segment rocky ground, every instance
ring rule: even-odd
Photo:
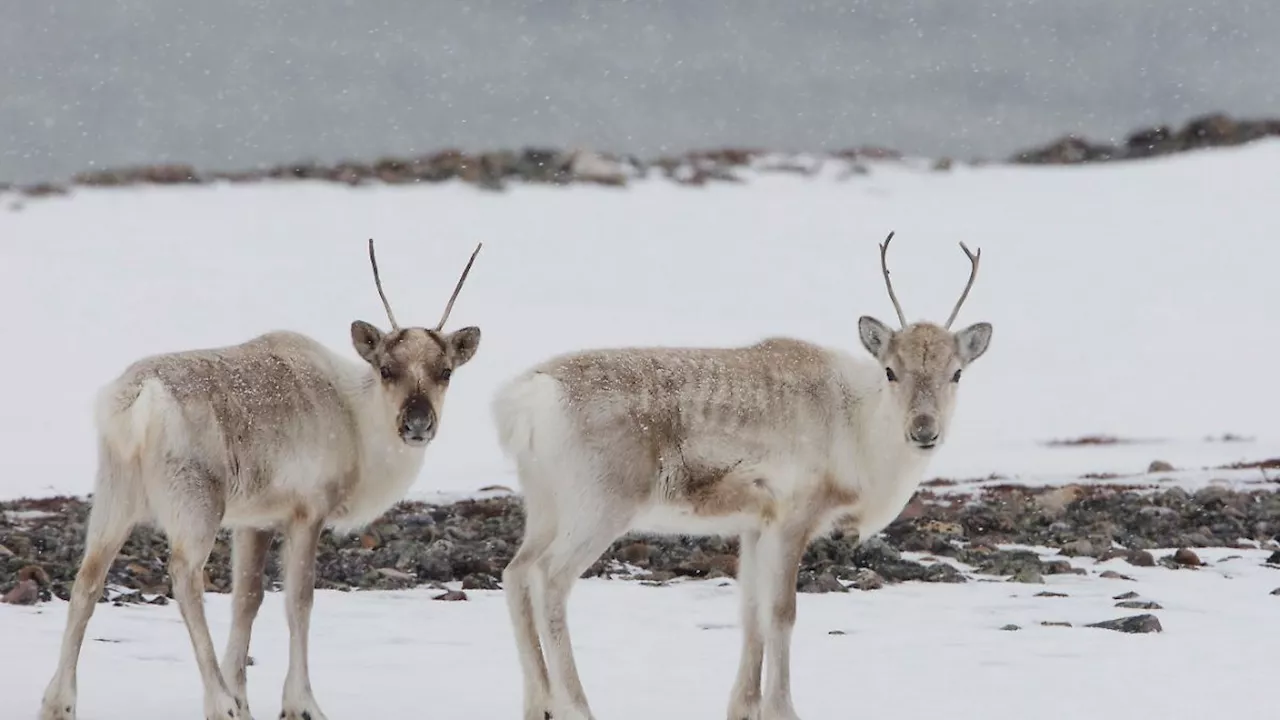
[[[803,559],[797,587],[804,592],[846,592],[851,589],[868,590],[903,581],[961,583],[976,575],[1001,576],[1017,582],[1040,583],[1045,575],[1076,572],[1065,559],[1046,559],[1029,550],[997,549],[1008,544],[1057,547],[1063,556],[1119,557],[1136,566],[1164,565],[1174,569],[1199,567],[1196,547],[1280,547],[1280,493],[1268,490],[1245,492],[1215,486],[1192,493],[1178,488],[1138,490],[1090,484],[1038,489],[1008,485],[965,494],[941,494],[946,481],[936,480],[921,490],[883,535],[861,543],[838,532],[814,540]],[[465,599],[465,588],[499,588],[501,573],[518,546],[524,522],[522,501],[506,495],[442,505],[402,502],[364,532],[346,536],[325,532],[319,554],[318,587],[346,590],[395,589],[460,580],[464,593],[451,592],[440,599]],[[82,499],[63,497],[0,503],[0,593],[7,602],[32,603],[67,597],[81,554],[88,504]],[[664,538],[630,535],[618,540],[584,576],[610,576],[658,584],[682,577],[707,578],[734,576],[737,562],[735,539]],[[161,533],[137,528],[110,570],[108,596],[114,602],[168,602],[167,545]],[[226,593],[230,588],[228,543],[224,532],[207,566],[207,589]],[[267,569],[271,587],[279,587],[278,561],[274,552]],[[950,558],[973,569],[968,576],[940,558]],[[1156,560],[1149,548],[1179,548]],[[1280,551],[1269,559],[1280,568]]]
[[[386,157],[372,161],[348,161],[330,165],[302,162],[237,171],[202,171],[183,163],[97,170],[79,174],[66,182],[47,182],[11,187],[0,182],[0,192],[10,190],[28,197],[65,195],[75,187],[104,187],[258,182],[266,180],[319,180],[353,185],[434,183],[457,180],[490,190],[501,190],[512,183],[626,185],[631,181],[655,175],[680,184],[699,186],[712,182],[740,182],[742,170],[812,174],[825,165],[835,164],[843,177],[866,174],[869,161],[904,160],[898,151],[877,147],[860,147],[819,154],[787,155],[748,147],[701,150],[649,159],[580,149],[530,148],[473,153],[449,150],[413,157]],[[1120,144],[1067,136],[1039,147],[1018,152],[1004,162],[1026,164],[1071,164],[1138,159],[1184,152],[1202,148],[1240,145],[1280,134],[1280,119],[1236,119],[1220,113],[1191,118],[1180,129],[1165,125],[1135,130]],[[943,172],[954,165],[950,158],[941,158],[927,165]],[[21,203],[14,202],[8,207],[20,210]]]

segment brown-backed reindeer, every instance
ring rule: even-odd
[[[742,595],[743,646],[728,713],[729,720],[795,720],[788,673],[799,561],[810,539],[840,522],[865,538],[881,530],[899,514],[922,478],[932,451],[945,440],[962,370],[987,350],[993,327],[983,322],[953,333],[949,330],[975,279],[980,259],[961,244],[972,265],[968,283],[946,324],[907,323],[892,287],[885,258],[892,232],[880,248],[884,278],[902,328],[896,331],[870,316],[858,319],[859,336],[872,360],[793,339],[775,338],[738,348],[645,348],[592,350],[555,357],[515,377],[495,393],[493,412],[501,447],[515,461],[526,504],[527,522],[523,543],[503,575],[523,675],[525,720],[585,720],[593,718],[575,665],[565,607],[573,583],[617,537],[629,531],[740,536],[738,581]],[[762,691],[764,659],[770,670]]]
[[[154,523],[169,537],[172,590],[187,628],[203,684],[205,720],[250,720],[245,687],[251,626],[262,601],[266,552],[276,529],[285,536],[281,563],[291,651],[280,716],[289,720],[325,720],[311,689],[308,668],[308,632],[314,592],[316,544],[324,526],[346,531],[371,522],[402,497],[419,474],[426,447],[437,433],[452,372],[475,356],[482,334],[476,326],[445,334],[442,330],[480,247],[473,252],[435,329],[399,326],[383,293],[371,239],[369,253],[376,285],[392,328],[387,334],[363,320],[351,323],[351,341],[364,363],[352,362],[308,337],[292,332],[271,332],[236,346],[157,355],[136,362],[102,390],[96,405],[99,463],[83,558],[72,591],[59,665],[43,696],[41,720],[71,720],[76,714],[76,668],[87,624],[104,587],[106,572],[136,523]],[[233,527],[233,620],[225,653],[219,666],[204,614],[203,569],[220,527]]]

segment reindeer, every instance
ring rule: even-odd
[[[507,381],[494,396],[492,409],[501,448],[515,462],[527,509],[523,543],[502,575],[522,670],[525,720],[585,720],[593,718],[575,665],[565,607],[573,583],[618,537],[630,530],[687,535],[737,535],[741,541],[737,578],[741,594],[742,649],[728,712],[729,720],[797,720],[790,692],[790,641],[795,618],[798,565],[810,539],[840,524],[864,538],[880,531],[899,514],[921,480],[932,453],[945,439],[962,370],[987,351],[993,326],[981,322],[954,333],[950,329],[976,278],[980,256],[961,244],[972,265],[968,282],[945,325],[907,322],[892,287],[885,256],[893,233],[880,246],[882,272],[902,329],[894,330],[871,316],[858,319],[860,340],[874,360],[869,363],[841,351],[787,338],[770,338],[750,346],[731,348],[643,348],[587,350],[552,358]],[[770,673],[762,693],[762,669],[767,656]]]
[[[364,364],[353,363],[307,336],[287,331],[271,332],[235,346],[157,355],[137,361],[100,392],[96,405],[99,464],[83,559],[72,589],[58,667],[42,698],[41,720],[73,720],[76,712],[76,670],[86,626],[102,593],[106,572],[136,523],[156,524],[170,542],[169,572],[174,596],[189,633],[204,689],[205,720],[251,720],[246,693],[246,668],[252,623],[263,599],[265,557],[275,530],[283,531],[282,565],[291,654],[280,716],[289,720],[325,720],[311,689],[308,667],[308,639],[318,541],[324,526],[347,532],[373,521],[403,496],[422,468],[425,449],[437,433],[452,372],[475,356],[482,333],[474,325],[446,334],[442,330],[481,246],[472,253],[436,328],[399,327],[382,287],[371,238],[368,252],[376,286],[392,329],[387,334],[368,322],[356,321],[350,325],[351,341]],[[220,527],[233,527],[233,618],[225,653],[219,666],[204,614],[203,569]]]

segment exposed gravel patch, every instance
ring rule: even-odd
[[[881,535],[859,543],[837,531],[814,540],[803,557],[797,584],[805,593],[869,590],[904,581],[963,583],[975,574],[1024,583],[1042,584],[1046,575],[1086,572],[1072,566],[1066,557],[1123,558],[1133,565],[1194,570],[1204,563],[1190,547],[1239,547],[1242,539],[1268,544],[1280,533],[1280,494],[1268,491],[1241,492],[1212,487],[1192,494],[1178,488],[1152,493],[1098,486],[1040,489],[1006,486],[963,497],[941,497],[922,489],[900,518]],[[347,535],[323,534],[318,559],[318,587],[343,590],[398,589],[460,580],[464,590],[501,588],[501,573],[518,547],[524,523],[523,504],[517,496],[505,496],[440,505],[402,502],[362,533]],[[63,497],[0,503],[0,596],[27,603],[67,596],[81,556],[88,505],[83,499]],[[659,585],[680,578],[729,578],[737,573],[737,540],[732,538],[655,537],[632,534],[619,539],[583,576],[621,577]],[[109,594],[116,602],[164,602],[169,593],[166,539],[157,530],[137,528],[109,571]],[[227,592],[230,588],[228,535],[221,534],[206,569],[208,591]],[[1046,558],[1027,550],[998,549],[1007,543],[1058,548],[1064,557]],[[271,553],[267,569],[270,587],[279,587],[278,552]],[[1180,548],[1176,554],[1155,560],[1147,548]],[[1132,580],[1110,569],[1099,576]],[[1268,562],[1280,564],[1280,550]]]

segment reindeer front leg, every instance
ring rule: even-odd
[[[311,689],[308,665],[308,646],[309,624],[314,595],[316,556],[319,536],[323,526],[321,520],[297,519],[289,525],[283,554],[287,620],[290,634],[290,661],[283,692],[283,709],[280,717],[284,720],[326,720],[325,715],[319,710]]]
[[[252,627],[264,597],[264,569],[272,536],[271,532],[250,528],[235,530],[232,545],[232,567],[233,583],[232,622],[224,655],[220,666],[224,681],[248,716],[247,687],[247,664]]]
[[[762,720],[798,720],[791,698],[790,675],[790,646],[796,614],[796,585],[799,566],[808,538],[807,530],[800,524],[783,522],[772,525],[763,531],[756,548],[756,557],[760,623],[764,629],[764,652],[767,668],[761,715]]]
[[[742,647],[739,666],[729,705],[728,720],[760,720],[761,681],[764,652],[764,632],[762,622],[761,601],[757,554],[757,547],[760,537],[760,532],[752,530],[740,534],[737,581],[741,598]]]

